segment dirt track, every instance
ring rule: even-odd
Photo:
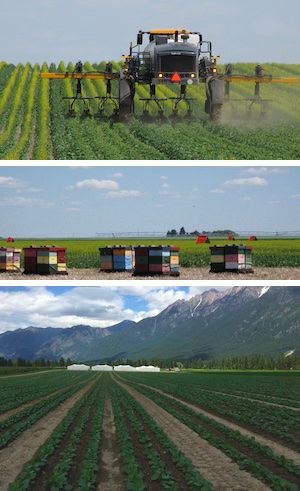
[[[131,394],[155,420],[168,436],[178,447],[192,462],[195,467],[201,474],[206,479],[211,482],[216,490],[221,491],[237,490],[242,491],[246,489],[259,491],[270,489],[268,487],[253,477],[245,471],[240,470],[237,464],[235,463],[221,451],[211,445],[196,433],[148,398],[122,382],[121,383],[119,377],[114,379]]]
[[[0,274],[0,280],[47,280],[63,280],[67,281],[72,280],[150,280],[202,280],[291,280],[300,280],[300,268],[279,268],[257,267],[254,273],[250,274],[221,273],[217,274],[209,272],[209,267],[203,267],[199,268],[181,268],[179,277],[166,275],[142,276],[134,276],[129,272],[120,272],[108,273],[101,271],[97,268],[88,268],[78,269],[72,268],[68,270],[68,275],[26,275],[19,273],[10,273],[6,272]]]
[[[154,387],[143,384],[138,384],[140,385],[149,388],[157,392],[167,396],[175,400],[183,403],[187,406],[200,413],[208,417],[213,419],[218,422],[225,425],[230,428],[238,431],[243,435],[248,437],[253,438],[263,445],[269,446],[273,451],[276,455],[282,455],[288,459],[293,460],[296,465],[300,465],[300,455],[296,452],[278,443],[264,437],[239,425],[229,421],[226,419],[211,413],[199,407],[179,398],[165,392]],[[262,402],[261,400],[256,402]]]
[[[33,456],[39,448],[48,438],[56,427],[67,414],[74,405],[90,387],[95,382],[95,378],[93,381],[77,392],[69,399],[54,410],[49,413],[24,432],[10,444],[0,451],[0,491],[6,491],[8,488],[8,484],[14,481],[24,466]]]

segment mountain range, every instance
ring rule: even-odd
[[[259,353],[267,355],[278,356],[292,350],[299,355],[300,351],[300,287],[277,287],[248,286],[230,288],[220,291],[211,289],[188,300],[178,300],[154,317],[149,317],[137,322],[126,320],[118,324],[105,328],[97,328],[86,325],[79,325],[68,328],[50,328],[31,327],[4,332],[0,336],[0,356],[14,359],[20,357],[27,359],[43,358],[47,359],[70,358],[77,361],[92,361],[115,360],[119,358],[142,359],[156,358],[167,359],[187,359],[196,358],[207,359],[232,355],[249,355]]]

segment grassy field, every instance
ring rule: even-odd
[[[208,266],[210,263],[210,252],[209,247],[217,244],[221,245],[233,243],[222,239],[211,239],[211,244],[195,244],[196,238],[188,239],[169,238],[163,239],[113,239],[51,239],[47,238],[41,239],[33,239],[16,239],[12,246],[19,248],[27,247],[31,245],[57,245],[63,247],[67,247],[67,264],[69,268],[94,268],[99,266],[99,247],[104,247],[107,245],[122,244],[129,245],[158,245],[162,244],[166,245],[171,244],[180,247],[180,262],[182,267],[195,267]],[[270,239],[264,238],[256,241],[252,241],[241,239],[235,241],[236,244],[243,243],[253,247],[254,266],[279,267],[300,267],[300,238],[284,238]],[[7,243],[3,240],[0,240],[0,246],[7,247]]]
[[[226,373],[122,374],[65,372],[23,376],[21,385],[19,376],[0,381],[1,404],[0,409],[1,486],[10,491],[70,489],[83,490],[118,488],[124,490],[196,490],[211,491],[215,489],[265,489],[297,491],[300,474],[300,459],[296,449],[299,443],[299,374]]]
[[[190,95],[196,99],[193,103],[194,119],[174,122],[170,117],[172,109],[170,101],[165,103],[166,122],[140,122],[139,117],[142,113],[142,103],[138,98],[148,96],[149,89],[144,86],[137,87],[136,96],[137,117],[133,118],[127,124],[97,119],[98,106],[95,100],[90,101],[91,116],[84,117],[82,108],[76,109],[76,117],[68,118],[68,102],[61,99],[75,92],[74,82],[70,80],[48,80],[39,78],[40,71],[73,71],[73,64],[46,65],[13,65],[1,61],[0,66],[0,159],[147,159],[151,160],[190,159],[300,159],[300,65],[264,64],[265,73],[275,76],[298,77],[297,84],[265,84],[262,89],[262,97],[274,100],[269,105],[267,117],[262,120],[255,110],[251,117],[247,108],[249,104],[240,102],[237,113],[229,104],[225,107],[222,124],[213,124],[204,112],[205,89],[203,83],[190,89]],[[105,81],[85,80],[83,84],[83,96],[92,97],[105,94]],[[232,97],[248,97],[254,94],[253,85],[238,83],[232,89]],[[255,63],[236,63],[235,73],[254,73]],[[158,89],[158,97],[174,96],[178,87],[165,86]],[[86,62],[84,68],[88,71],[105,68],[104,62],[97,65]],[[113,63],[113,70],[120,70],[120,63]],[[151,113],[155,118],[155,109]]]

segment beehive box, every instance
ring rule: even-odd
[[[21,249],[0,247],[0,272],[7,272],[5,271],[14,272],[20,272],[20,265]]]
[[[225,270],[225,246],[213,245],[215,246],[210,247],[211,254],[211,258],[210,271],[215,273],[224,272]]]
[[[99,248],[100,256],[100,269],[104,271],[110,272],[115,271],[133,271],[135,263],[135,252],[132,246],[115,245],[113,246],[108,246],[104,248]]]
[[[233,272],[248,273],[253,272],[252,263],[252,247],[244,245],[232,245],[220,246],[216,245],[210,248],[211,252],[211,267],[210,272],[218,273],[219,272]]]
[[[179,276],[179,248],[172,246],[161,246],[139,246],[135,248],[136,262],[134,273],[136,275],[170,275]]]
[[[23,249],[24,255],[24,274],[67,274],[66,255],[66,248],[56,247],[58,246],[42,246],[38,247],[34,246],[32,246]]]

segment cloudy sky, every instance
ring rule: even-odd
[[[15,0],[11,2],[1,0],[1,27],[0,34],[1,58],[5,61],[14,63],[23,62],[51,62],[85,60],[92,62],[111,59],[119,60],[122,54],[126,54],[131,40],[135,41],[137,31],[161,28],[184,28],[202,32],[205,39],[213,42],[214,54],[220,55],[223,63],[239,61],[300,63],[300,53],[298,47],[300,43],[299,24],[300,5],[298,0],[253,0],[249,2],[238,0],[152,0],[129,0],[125,3],[120,0]]]
[[[39,327],[61,327],[65,328],[80,324],[103,328],[120,322],[124,320],[131,320],[138,321],[146,317],[157,315],[161,311],[169,305],[179,299],[188,299],[213,287],[198,286],[184,287],[152,287],[133,285],[134,286],[98,287],[40,287],[0,287],[0,333],[30,326]],[[217,287],[217,289],[223,289],[228,287]]]
[[[300,231],[300,218],[299,167],[218,167],[186,166],[110,167],[106,166],[96,167],[18,167],[0,166],[0,236],[29,237],[95,237],[95,233],[158,232],[166,233],[170,229],[184,226],[187,232],[195,230],[212,230],[230,228],[236,231],[271,232]]]

